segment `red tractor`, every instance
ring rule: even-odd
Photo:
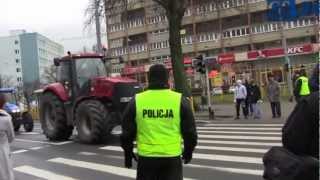
[[[116,78],[107,77],[105,65],[106,59],[102,55],[94,54],[71,55],[69,52],[69,55],[61,58],[55,58],[54,63],[57,68],[57,82],[46,86],[40,98],[40,113],[41,125],[45,135],[50,140],[56,141],[69,139],[72,134],[74,126],[76,127],[80,141],[84,143],[100,143],[110,134],[113,128],[121,123],[121,115],[126,105],[135,94],[141,90],[138,83],[134,80],[120,77]]]

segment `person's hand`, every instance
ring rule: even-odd
[[[236,103],[236,100],[232,101],[235,103]]]
[[[192,159],[192,152],[186,151],[186,149],[183,153],[182,158],[184,160],[184,164],[188,164]]]
[[[137,162],[138,159],[137,158],[135,154],[131,151],[132,152],[125,152],[125,167],[127,168],[131,168],[132,166],[132,159],[133,159]]]

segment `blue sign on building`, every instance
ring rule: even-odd
[[[269,22],[270,21],[290,21],[295,20],[300,17],[308,16],[312,16],[316,15],[319,16],[319,0],[303,0],[301,4],[301,9],[298,10],[295,0],[267,0],[268,5],[269,9],[267,14]]]

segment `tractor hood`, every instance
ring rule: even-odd
[[[115,92],[119,91],[119,86],[123,86],[122,87],[121,89],[125,88],[124,86],[134,91],[134,89],[140,89],[140,87],[137,81],[129,78],[115,77],[99,77],[91,80],[92,84],[91,89],[91,95],[99,97],[113,97],[115,94]],[[131,95],[131,94],[134,95],[132,93],[128,93]]]
[[[15,104],[10,103],[6,103],[4,106],[4,110],[8,112],[9,113],[19,113],[20,112],[20,108]]]

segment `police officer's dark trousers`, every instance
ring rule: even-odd
[[[143,157],[139,156],[137,172],[137,180],[183,180],[182,164],[181,157],[158,158],[154,157]]]

